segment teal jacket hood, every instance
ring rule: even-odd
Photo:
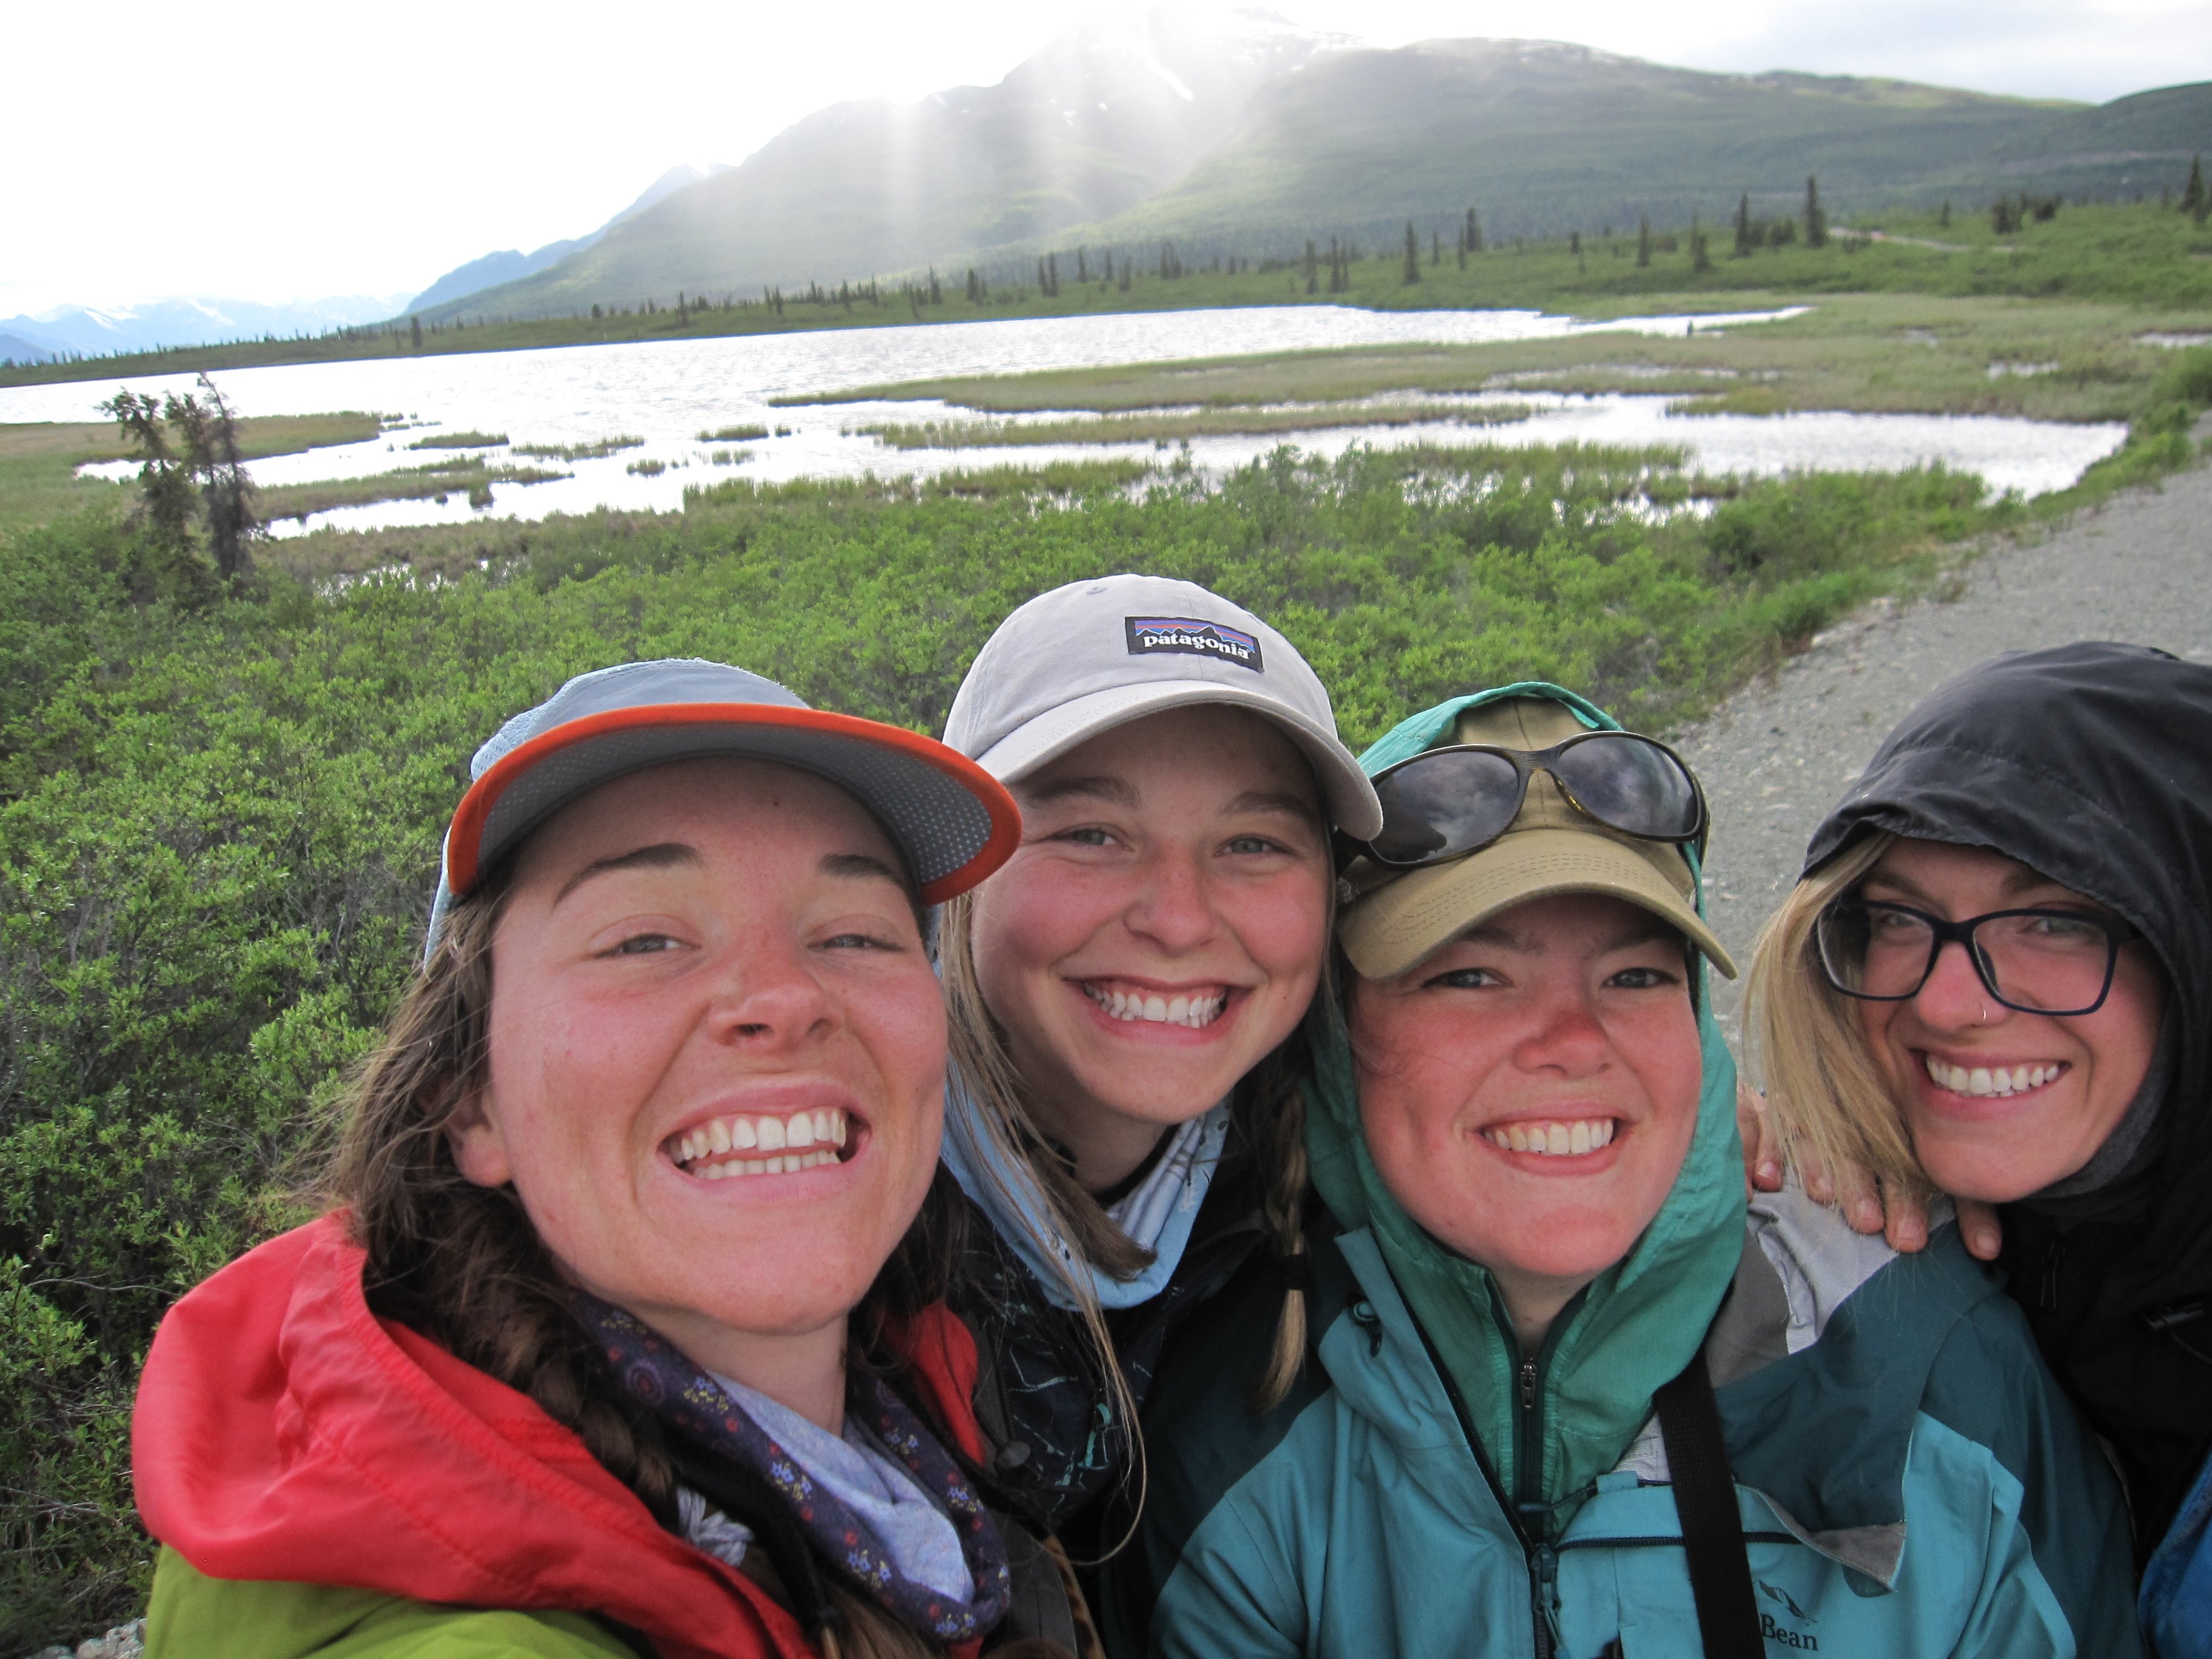
[[[1307,1140],[1316,1188],[1340,1227],[1371,1229],[1393,1278],[1427,1338],[1501,1486],[1535,1529],[1555,1536],[1600,1475],[1615,1466],[1650,1417],[1655,1392],[1689,1364],[1728,1291],[1744,1246],[1746,1211],[1741,1146],[1735,1123],[1735,1066],[1711,1012],[1704,958],[1694,968],[1704,1069],[1698,1119],[1690,1149],[1664,1205],[1626,1258],[1599,1276],[1554,1322],[1540,1354],[1522,1353],[1491,1273],[1428,1234],[1387,1189],[1360,1134],[1357,1091],[1341,1000],[1318,998],[1308,1027],[1315,1063],[1308,1087]],[[1360,757],[1370,775],[1444,740],[1463,710],[1501,699],[1538,696],[1564,703],[1590,729],[1621,730],[1608,714],[1584,699],[1550,684],[1526,681],[1451,700],[1406,720]],[[1516,1411],[1516,1395],[1533,1380],[1534,1414]],[[1703,884],[1694,850],[1684,848],[1693,872]]]

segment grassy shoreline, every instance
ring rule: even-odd
[[[126,489],[100,477],[78,478],[76,469],[87,464],[133,459],[133,452],[112,422],[0,424],[0,532],[32,526],[82,508],[118,510],[130,500]],[[385,429],[379,416],[351,411],[325,415],[249,417],[238,422],[242,452],[249,460],[370,440]]]
[[[1661,336],[1619,331],[1467,345],[1416,344],[1319,349],[1255,356],[881,384],[777,401],[787,404],[934,399],[994,415],[1081,409],[1108,416],[1195,405],[1212,411],[1283,403],[1333,403],[1394,392],[1460,393],[1505,391],[1654,393],[1698,398],[1701,410],[1765,414],[1810,408],[1884,413],[1983,414],[2070,421],[2129,420],[2137,413],[2177,357],[2174,349],[2137,343],[2155,318],[2177,329],[2201,319],[2191,313],[2143,313],[2129,307],[2081,301],[1856,293],[1822,298],[1802,315],[1754,325]],[[1797,296],[1758,292],[1743,296],[1764,309],[1780,309]]]
[[[947,283],[941,304],[914,306],[878,283],[876,299],[827,297],[818,304],[787,297],[779,310],[750,299],[677,311],[674,295],[610,316],[483,321],[428,331],[418,348],[405,325],[304,340],[252,342],[0,369],[0,386],[241,368],[879,326],[1251,306],[1334,303],[1376,310],[1528,308],[1608,319],[1667,307],[1702,313],[1741,309],[1746,295],[1909,292],[1956,297],[1980,295],[2101,301],[2191,318],[2196,326],[2212,326],[2212,233],[2181,214],[2144,204],[2065,207],[2054,220],[1998,236],[1984,215],[1962,213],[1948,224],[1928,214],[1859,215],[1858,234],[1837,234],[1821,249],[1800,241],[1730,257],[1726,227],[1713,227],[1711,269],[1697,270],[1680,227],[1666,234],[1647,266],[1636,263],[1636,227],[1614,226],[1614,234],[1493,247],[1459,265],[1455,256],[1420,265],[1420,281],[1408,285],[1395,246],[1352,262],[1346,290],[1309,295],[1302,270],[1194,270],[1173,278],[1139,270],[1130,286],[1066,283],[1056,297],[1017,283],[974,301]]]

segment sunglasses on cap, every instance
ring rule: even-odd
[[[1426,750],[1384,769],[1371,780],[1382,806],[1383,825],[1376,837],[1358,844],[1376,864],[1401,871],[1444,862],[1476,852],[1504,835],[1522,811],[1532,774],[1549,774],[1571,806],[1599,824],[1638,838],[1674,843],[1702,842],[1709,822],[1702,792],[1686,763],[1663,743],[1635,733],[1595,731],[1577,734],[1547,750],[1528,751],[1488,744],[1459,744]]]

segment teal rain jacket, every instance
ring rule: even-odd
[[[1634,1251],[1561,1314],[1539,1355],[1521,1354],[1489,1275],[1425,1235],[1382,1188],[1359,1141],[1340,1012],[1317,1012],[1308,1139],[1324,1206],[1312,1213],[1314,1352],[1290,1398],[1264,1415],[1248,1407],[1285,1287],[1273,1258],[1255,1259],[1169,1352],[1146,1419],[1152,1483],[1138,1541],[1108,1570],[1103,1613],[1117,1656],[1327,1656],[1363,1659],[1472,1654],[1566,1659],[1671,1659],[1703,1651],[1652,1396],[1704,1342],[1717,1395],[1767,1650],[1845,1655],[2136,1656],[2127,1528],[2116,1484],[2039,1358],[2019,1313],[1944,1225],[1924,1253],[1899,1258],[1792,1190],[1746,1205],[1733,1114],[1734,1069],[1701,994],[1705,1077],[1694,1142],[1668,1200]],[[1362,757],[1370,772],[1437,741],[1471,698],[1409,720]],[[1558,687],[1523,684],[1486,695],[1556,697],[1593,727],[1613,723]]]

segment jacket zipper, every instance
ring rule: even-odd
[[[1550,1536],[1551,1506],[1545,1501],[1541,1486],[1543,1435],[1543,1385],[1556,1346],[1581,1305],[1579,1295],[1555,1316],[1536,1355],[1519,1357],[1515,1391],[1516,1499],[1514,1514],[1529,1564],[1535,1659],[1552,1659],[1559,1645],[1558,1551]],[[1514,1329],[1493,1285],[1493,1311],[1502,1330],[1509,1334]]]

